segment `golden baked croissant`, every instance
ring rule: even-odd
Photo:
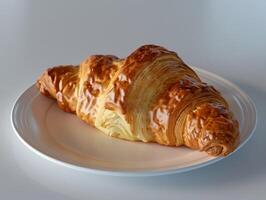
[[[132,141],[155,142],[163,145],[174,146],[184,145],[192,149],[204,151],[213,156],[226,155],[234,150],[238,144],[239,136],[238,122],[234,119],[226,101],[217,90],[201,81],[197,74],[182,61],[175,52],[169,51],[162,47],[153,45],[144,45],[136,50],[124,60],[112,55],[94,55],[89,57],[78,66],[59,66],[48,69],[41,75],[36,84],[42,94],[56,99],[60,108],[65,111],[74,113],[81,119],[100,130],[107,135]]]

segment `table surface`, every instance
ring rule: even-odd
[[[144,1],[140,0],[130,1],[67,1],[59,0],[55,1],[3,0],[0,4],[0,100],[2,107],[0,114],[0,128],[1,132],[0,149],[0,189],[1,199],[109,199],[162,199],[166,198],[194,199],[198,197],[206,199],[266,199],[266,138],[264,121],[266,117],[266,11],[266,1],[217,0],[161,1]],[[146,43],[152,43],[164,46],[177,52],[188,64],[208,70],[224,77],[240,86],[255,102],[258,113],[258,121],[257,128],[253,137],[243,148],[232,156],[210,166],[186,173],[165,176],[140,178],[116,177],[89,174],[64,167],[46,160],[33,153],[22,144],[15,135],[10,122],[10,112],[17,97],[34,82],[37,76],[47,67],[59,64],[74,64],[78,63],[91,53],[114,54],[122,57],[127,55],[140,45]]]

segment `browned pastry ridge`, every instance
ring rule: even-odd
[[[56,99],[60,108],[67,112],[74,113],[81,119],[100,130],[107,135],[114,137],[133,141],[154,142],[164,145],[173,146],[179,146],[184,145],[192,149],[198,149],[214,156],[225,156],[234,150],[238,144],[239,138],[239,130],[238,123],[233,116],[226,101],[216,89],[202,82],[195,72],[180,59],[176,53],[155,45],[144,45],[136,50],[124,60],[111,55],[96,55],[90,56],[79,65],[56,66],[48,69],[41,75],[36,84],[42,94]]]

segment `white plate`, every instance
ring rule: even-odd
[[[103,134],[81,121],[74,115],[66,113],[58,108],[56,102],[39,94],[39,92],[34,85],[28,89],[19,97],[14,106],[12,113],[12,122],[16,133],[23,143],[33,151],[43,157],[66,166],[81,170],[97,173],[112,175],[142,176],[168,174],[187,171],[208,165],[223,159],[223,157],[216,158],[209,156],[205,153],[191,150],[187,148],[183,147],[176,148],[172,147],[167,147],[155,144],[147,144],[139,142],[131,142],[112,138]],[[231,108],[240,124],[240,144],[238,148],[239,150],[251,137],[256,125],[256,112],[255,107],[250,98],[236,86],[228,81],[218,76],[201,69],[194,68],[200,77],[206,82],[212,85],[220,91],[227,100]]]

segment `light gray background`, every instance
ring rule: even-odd
[[[265,131],[266,105],[266,1],[261,0],[230,0],[146,1],[142,0],[128,1],[123,0],[111,1],[60,1],[0,0],[0,101],[1,105],[0,120],[0,194],[2,199],[124,199],[197,199],[266,199],[266,135]],[[252,97],[257,107],[258,113],[258,125],[254,136],[246,146],[234,155],[214,165],[190,172],[181,174],[149,178],[129,178],[100,176],[83,173],[50,162],[36,155],[22,145],[13,132],[10,121],[10,112],[16,98],[35,81],[37,76],[46,68],[51,65],[78,63],[88,55],[95,53],[103,53],[114,54],[122,57],[127,55],[138,46],[146,43],[159,44],[176,51],[188,64],[203,68],[227,78],[237,84]]]

